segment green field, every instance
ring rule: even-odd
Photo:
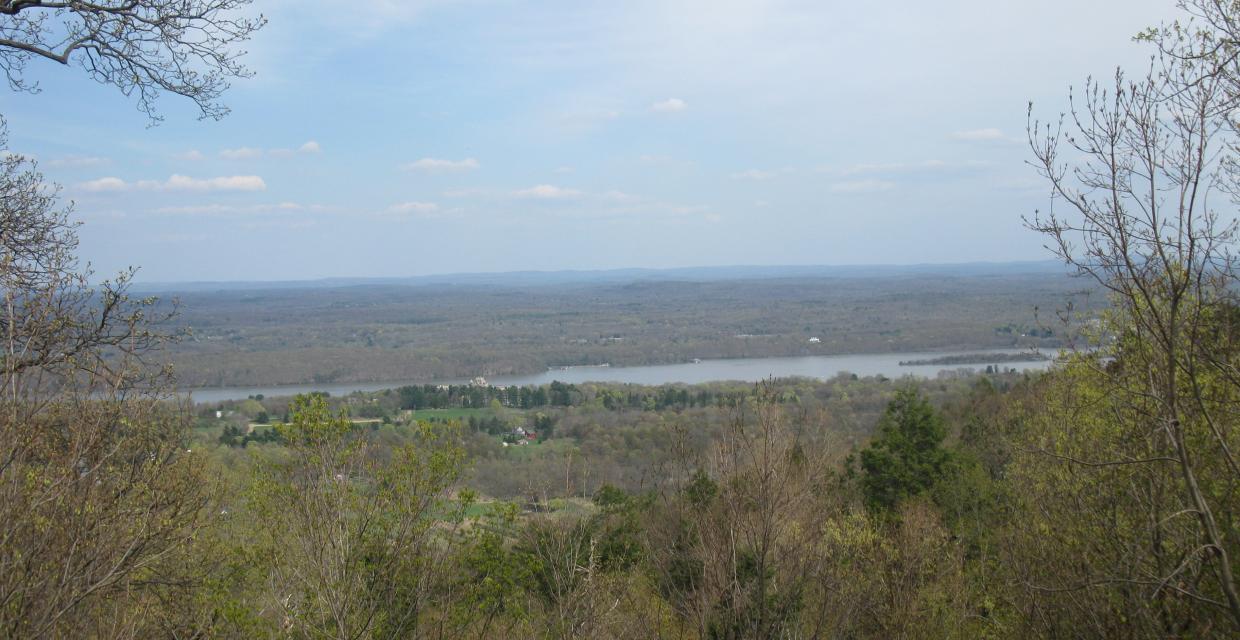
[[[425,420],[433,418],[441,420],[467,420],[471,417],[492,417],[493,411],[489,408],[451,408],[447,409],[425,409],[410,411],[409,414],[414,419],[421,420]]]
[[[562,455],[576,449],[576,443],[570,438],[559,438],[541,442],[532,442],[528,444],[505,447],[505,454],[512,459],[525,460],[544,455]]]
[[[589,498],[576,497],[578,498],[554,498],[543,504],[539,504],[536,508],[542,513],[583,516],[595,513],[599,510]],[[472,503],[466,510],[466,518],[482,518],[493,514],[498,502],[491,500]],[[529,503],[517,503],[526,513],[531,506]]]

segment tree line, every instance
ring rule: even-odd
[[[722,395],[710,388],[691,389],[681,386],[648,387],[632,385],[622,388],[592,386],[587,390],[572,384],[554,381],[546,385],[507,386],[437,385],[403,386],[396,390],[402,410],[461,408],[485,408],[494,401],[505,407],[528,409],[553,406],[568,407],[597,402],[609,410],[631,409],[664,410],[672,408],[690,408],[712,406],[735,398],[736,394]]]

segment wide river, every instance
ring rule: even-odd
[[[987,364],[899,366],[900,361],[923,360],[962,354],[957,352],[931,352],[705,360],[695,363],[625,367],[574,367],[531,374],[489,377],[488,382],[494,385],[541,385],[556,381],[567,383],[606,382],[654,385],[677,383],[693,384],[716,381],[757,381],[771,377],[804,377],[827,379],[846,371],[863,377],[881,375],[891,378],[906,376],[933,377],[940,371],[964,368],[984,369]],[[413,384],[464,384],[466,379],[417,380],[364,383],[341,383],[256,387],[223,387],[186,390],[195,402],[204,403],[243,399],[252,395],[283,396],[322,390],[336,396],[358,391],[373,391]],[[1048,361],[998,363],[1000,367],[1021,370],[1042,370],[1050,366]],[[1019,353],[1009,350],[974,350],[966,353]]]

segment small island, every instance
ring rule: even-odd
[[[953,365],[988,364],[1019,362],[1035,362],[1046,361],[1051,359],[1044,354],[1035,352],[1021,352],[1019,353],[980,353],[951,355],[932,358],[903,361],[898,362],[899,366]]]

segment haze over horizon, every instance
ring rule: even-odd
[[[139,291],[174,291],[181,287],[199,289],[222,285],[226,288],[265,288],[269,285],[325,286],[329,287],[359,284],[394,284],[417,283],[443,284],[464,283],[507,284],[542,284],[608,282],[630,282],[644,280],[733,280],[810,277],[862,277],[871,276],[1035,274],[1063,270],[1065,275],[1069,273],[1061,260],[1033,260],[1029,261],[992,261],[890,264],[771,264],[699,265],[663,268],[639,267],[622,267],[595,269],[538,269],[495,271],[444,271],[409,276],[393,275],[337,275],[312,278],[270,279],[255,278],[228,280],[157,280],[139,278],[133,283]]]
[[[497,0],[380,2],[361,18],[321,0],[276,0],[262,7],[271,21],[245,59],[257,77],[236,83],[225,99],[233,112],[221,122],[194,121],[192,107],[170,97],[160,102],[168,120],[152,131],[128,98],[48,62],[39,69],[43,95],[5,94],[12,150],[36,156],[48,178],[60,182],[83,222],[81,254],[102,277],[133,264],[147,282],[273,280],[726,265],[896,265],[1047,260],[1041,237],[1023,228],[1020,216],[1048,206],[1047,189],[1026,164],[1025,105],[1033,99],[1036,114],[1052,119],[1066,106],[1067,87],[1110,74],[1117,64],[1139,74],[1151,50],[1130,37],[1174,10],[1163,1],[1073,3],[1063,0],[1017,7],[963,0],[933,5],[873,7],[830,2],[549,2],[534,6]]]

